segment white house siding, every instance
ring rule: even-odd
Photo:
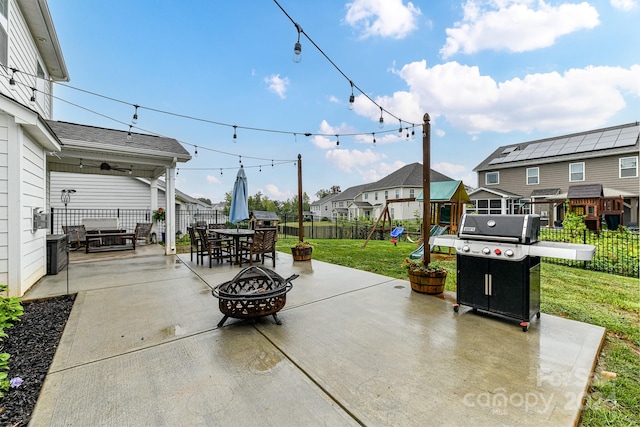
[[[8,218],[9,214],[8,203],[9,198],[8,193],[8,129],[7,125],[8,117],[6,114],[0,114],[0,284],[6,284],[9,282],[8,277],[8,244],[9,240],[8,233]]]
[[[21,184],[22,210],[20,219],[21,227],[21,252],[22,262],[21,271],[23,276],[20,285],[19,294],[21,295],[41,278],[46,272],[46,229],[41,229],[34,232],[32,228],[32,218],[33,208],[44,209],[46,197],[45,184],[46,155],[42,147],[30,139],[27,134],[22,134],[23,145],[22,150]]]
[[[0,78],[0,83],[3,87],[2,92],[6,94],[12,94],[17,101],[37,111],[45,118],[50,118],[52,102],[50,95],[52,83],[36,79],[38,60],[45,75],[45,80],[49,77],[24,18],[19,8],[13,0],[9,0],[8,27],[8,64],[4,64],[19,70],[14,77],[17,83],[11,91],[8,82],[8,78]],[[36,96],[37,101],[35,105],[29,103],[32,93],[31,86],[47,93]]]
[[[151,194],[149,185],[135,178],[128,176],[115,176],[50,172],[50,206],[56,208],[64,208],[60,198],[62,189],[75,189],[76,193],[72,195],[68,208],[79,209],[113,209],[117,208],[128,209],[151,209]],[[158,206],[166,209],[166,201],[164,197],[158,197]],[[159,189],[159,194],[164,194],[163,190]]]

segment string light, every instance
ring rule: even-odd
[[[220,170],[220,175],[223,176],[223,172],[221,167]]]
[[[198,157],[198,146],[196,145],[193,147],[195,148],[194,155],[196,157]]]
[[[373,144],[377,144],[376,143],[375,133],[372,133],[373,140]]]
[[[297,30],[298,34],[297,42],[294,45],[294,51],[293,58],[292,58],[294,63],[300,63],[302,59],[301,53],[302,49],[300,41],[300,33],[302,32],[302,28],[296,23],[294,21],[294,24]]]
[[[336,146],[339,146],[340,142],[339,144],[339,135],[336,134],[335,137],[336,135]]]
[[[79,168],[82,169],[83,169],[83,161],[84,160],[80,159]]]
[[[16,87],[15,74],[18,70],[15,68],[8,68],[10,69],[12,73],[10,78],[9,81],[9,85],[11,86],[11,90],[14,91],[16,90]]]
[[[353,90],[353,83],[354,82],[350,81],[351,89],[351,94],[349,98],[349,102],[348,106],[349,110],[353,110],[354,106],[355,98]]]
[[[135,109],[134,112],[131,122],[134,124],[137,124],[138,116],[137,112],[138,112],[139,105],[135,104],[133,105]]]
[[[384,128],[384,124],[383,111],[382,107],[380,107],[381,115],[380,114],[379,124],[379,128],[382,129]]]
[[[239,164],[242,165],[242,156],[239,156]]]
[[[30,98],[30,101],[33,105],[36,101],[36,88],[32,87],[31,86],[32,94]]]
[[[128,142],[131,141],[132,137],[131,128],[132,130],[132,125],[129,125],[129,129],[127,133],[127,140]]]
[[[237,141],[237,135],[236,131],[237,127],[235,124],[233,127],[234,131],[233,136],[233,142],[236,143]]]
[[[403,130],[402,124],[402,120],[400,120],[400,126],[398,132],[401,134]]]

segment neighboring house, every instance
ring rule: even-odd
[[[310,206],[310,210],[312,214],[314,219],[318,221],[324,218],[331,219],[332,217],[332,209],[331,200],[341,193],[333,193],[327,195],[321,199],[316,201],[312,202]]]
[[[321,200],[312,203],[311,210],[316,220],[325,217],[330,218],[334,221],[338,219],[343,220],[367,219],[376,220],[382,212],[387,201],[393,199],[405,199],[416,198],[423,189],[422,173],[424,167],[419,163],[414,163],[405,166],[376,182],[350,187],[339,193],[327,195]],[[392,219],[401,220],[415,219],[422,216],[422,202],[416,201],[405,201],[389,204],[389,211]],[[432,169],[430,173],[431,182],[451,181],[452,179]]]
[[[469,193],[472,200],[473,210],[479,213],[503,214],[534,213],[541,215],[544,224],[558,224],[564,217],[564,201],[571,198],[571,194],[584,196],[583,186],[602,185],[602,191],[588,186],[598,200],[591,210],[577,199],[570,203],[572,211],[582,215],[597,214],[598,219],[589,227],[599,229],[603,220],[609,221],[610,216],[620,217],[623,224],[638,223],[640,183],[638,167],[640,124],[636,122],[623,125],[504,146],[498,148],[474,169],[478,174],[479,188]]]
[[[47,4],[45,0],[0,0],[0,63],[3,72],[0,78],[0,284],[8,285],[8,295],[19,296],[46,274],[46,228],[34,228],[33,214],[47,208],[47,190],[46,157],[48,152],[59,152],[62,144],[45,120],[51,117],[52,105],[52,87],[54,81],[69,81],[69,76]]]

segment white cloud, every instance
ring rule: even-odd
[[[396,161],[392,163],[379,162],[381,163],[376,163],[374,167],[369,168],[365,169],[358,169],[358,173],[362,176],[362,182],[368,183],[375,182],[402,168],[407,163],[400,161]]]
[[[272,184],[267,184],[257,191],[259,191],[266,196],[271,200],[280,200],[282,201],[292,199],[294,195],[291,191],[281,191],[276,185]]]
[[[410,32],[417,28],[416,23],[417,16],[421,15],[421,10],[410,1],[405,5],[402,0],[356,0],[346,5],[347,10],[345,21],[351,26],[359,30],[361,39],[373,36],[388,37],[399,39],[406,37]]]
[[[279,74],[274,74],[264,79],[268,86],[268,90],[273,93],[274,93],[283,99],[286,97],[286,91],[289,85],[289,81],[288,77],[281,78]]]
[[[344,123],[338,126],[332,126],[325,120],[323,120],[320,125],[319,134],[330,135],[338,135],[352,133],[356,133],[354,129]],[[311,139],[312,143],[319,148],[324,149],[328,149],[336,146],[337,137],[331,137],[319,135],[314,135]]]
[[[329,102],[338,104],[342,101],[340,99],[333,95],[332,95],[330,96],[329,97]]]
[[[492,77],[481,75],[479,68],[451,62],[428,68],[425,60],[405,65],[398,73],[407,83],[414,98],[421,100],[420,110],[430,112],[432,118],[442,115],[455,127],[471,134],[486,131],[508,132],[513,131],[530,131],[534,129],[549,131],[565,131],[580,128],[592,128],[605,123],[617,113],[626,107],[624,96],[640,97],[640,64],[629,68],[601,66],[567,70],[562,74],[556,72],[533,74],[500,82],[495,81]]]
[[[611,2],[612,7],[625,11],[629,11],[637,7],[639,3],[635,0],[611,0],[610,4]]]
[[[207,175],[206,178],[207,183],[212,184],[220,184],[221,182],[221,181],[217,176],[213,175]]]
[[[443,58],[448,58],[459,52],[470,54],[484,50],[504,50],[512,52],[523,52],[552,46],[558,37],[583,29],[591,29],[599,24],[598,11],[586,2],[575,4],[568,3],[552,6],[541,0],[495,0],[481,1],[469,0],[463,5],[464,15],[462,21],[455,23],[453,28],[446,28],[447,41],[440,51]],[[621,2],[630,0],[616,0]]]
[[[349,172],[357,172],[356,168],[366,166],[374,163],[385,157],[384,154],[374,152],[370,148],[363,151],[359,150],[352,150],[336,148],[328,151],[325,155],[326,159],[340,169]]]

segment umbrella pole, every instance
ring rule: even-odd
[[[302,165],[301,154],[298,154],[298,237],[300,242],[304,241],[303,217],[302,192]]]
[[[423,117],[423,200],[423,224],[422,235],[424,247],[423,254],[423,261],[425,265],[429,265],[430,261],[429,238],[430,236],[431,220],[430,185],[430,117],[428,113],[425,113]]]

